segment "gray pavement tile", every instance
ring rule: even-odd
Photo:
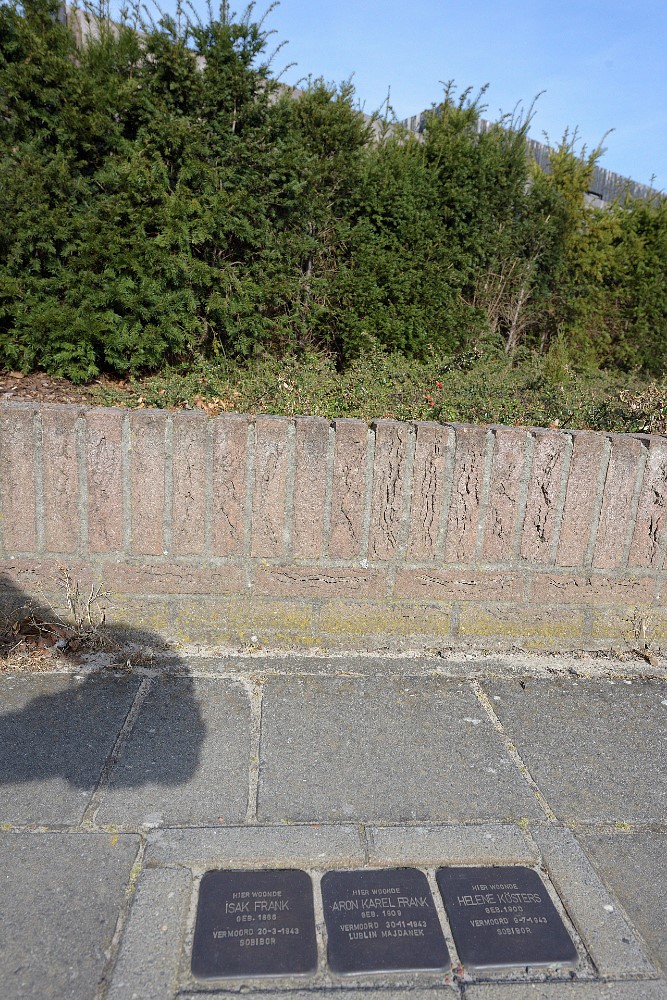
[[[526,838],[517,827],[509,825],[483,824],[475,826],[434,825],[426,827],[368,827],[369,863],[378,865],[406,863],[419,865],[494,864],[524,863],[533,864],[539,860],[539,853],[533,843]]]
[[[467,685],[438,678],[283,678],[268,680],[264,695],[258,814],[262,821],[299,820],[425,821],[498,820],[541,815],[533,797],[507,754],[496,732]]]
[[[97,817],[98,822],[130,826],[135,825],[237,823],[245,817],[249,783],[248,778],[251,720],[250,703],[244,687],[239,683],[223,679],[210,680],[164,676],[154,681],[119,761],[113,771]]]
[[[79,680],[71,676],[46,674],[16,677],[0,677],[0,822],[18,824],[74,824],[79,822],[132,704],[140,682],[135,678],[92,675]]]
[[[663,982],[617,982],[606,983],[553,983],[519,984],[515,983],[474,985],[466,987],[465,996],[466,1000],[667,1000],[667,985]]]
[[[591,859],[603,881],[619,901],[646,943],[651,959],[667,974],[667,833],[642,832],[611,834],[578,834],[577,838]]]
[[[539,787],[558,816],[564,820],[612,822],[616,820],[662,822],[667,816],[667,682],[634,680],[631,685],[620,681],[524,680],[524,688],[519,681],[486,681],[484,687],[493,700],[494,708]]]
[[[123,932],[119,953],[113,972],[107,1000],[167,1000],[177,991],[179,959],[191,881],[191,876],[183,870],[142,871],[132,903],[130,913]]]
[[[314,986],[311,990],[303,989],[278,990],[253,986],[251,994],[245,991],[242,995],[265,1000],[316,1000],[329,994],[335,1000],[362,1000],[366,997],[377,997],[377,1000],[436,1000],[440,998],[452,1000],[461,996],[459,988],[448,984],[437,985],[432,988],[417,988],[412,984],[407,987],[391,988],[367,982],[356,989],[341,989],[338,984],[329,990],[320,985]],[[238,988],[227,991],[221,990],[205,991],[206,1000],[213,1000],[217,997],[228,997],[239,994]],[[180,1000],[203,1000],[202,993],[184,992],[178,994]],[[646,1000],[655,1000],[652,996]]]
[[[643,976],[657,978],[656,970],[644,954],[641,943],[609,894],[570,830],[554,826],[545,826],[534,829],[533,835],[542,852],[547,871],[566,909],[598,971],[603,977],[636,978]]]
[[[200,867],[289,866],[301,866],[360,865],[364,863],[364,852],[358,830],[355,826],[319,825],[315,826],[281,826],[271,827],[253,826],[233,828],[190,830],[167,829],[155,831],[149,835],[144,862],[148,865],[181,864]]]
[[[45,833],[41,834],[1,833],[0,838],[0,897],[3,901],[0,925],[0,1000],[87,1000],[96,996],[138,848],[139,839],[131,835]]]

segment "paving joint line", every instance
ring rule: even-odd
[[[363,866],[368,866],[370,862],[370,850],[369,835],[366,824],[362,823],[358,825],[358,830],[361,846],[364,857]]]
[[[546,799],[540,790],[514,743],[506,732],[501,721],[497,715],[490,700],[482,688],[478,680],[472,679],[470,683],[475,696],[501,738],[506,751],[530,788],[540,808],[551,823],[558,823],[557,818]]]
[[[128,741],[142,707],[147,698],[153,682],[146,676],[140,684],[130,708],[112,749],[102,769],[99,779],[81,819],[80,825],[82,829],[91,831],[95,829],[96,816],[102,803],[102,797],[109,783],[113,771],[121,756]]]
[[[122,904],[118,915],[114,932],[108,951],[108,956],[101,975],[94,1000],[106,1000],[111,983],[113,972],[117,961],[122,935],[130,913],[131,905],[135,892],[138,879],[143,869],[143,864],[146,848],[146,837],[142,835],[134,862],[129,874]]]
[[[244,825],[249,826],[258,826],[259,787],[261,764],[261,743],[264,687],[265,679],[261,676],[257,678],[249,678],[245,684],[249,700],[251,716],[251,727],[248,772],[248,792],[247,807]]]

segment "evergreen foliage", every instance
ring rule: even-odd
[[[238,358],[326,350],[342,365],[379,349],[419,359],[493,345],[512,356],[523,346],[558,352],[580,367],[640,368],[659,376],[667,368],[667,200],[625,202],[603,210],[590,209],[584,199],[599,151],[578,157],[571,136],[552,152],[549,173],[530,162],[525,147],[528,119],[513,118],[479,133],[480,99],[446,89],[442,103],[429,114],[422,140],[384,119],[373,128],[357,111],[352,86],[311,81],[299,95],[278,87],[267,55],[270,32],[248,12],[236,19],[225,4],[202,23],[162,16],[153,24],[96,18],[97,34],[78,47],[60,18],[57,0],[8,0],[0,12],[0,361],[21,372],[40,369],[84,382],[101,372],[136,373],[217,354]]]

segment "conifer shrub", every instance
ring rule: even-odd
[[[178,15],[114,24],[98,10],[92,35],[79,47],[60,15],[58,0],[8,0],[0,10],[0,363],[23,373],[39,369],[83,383],[102,372],[134,375],[221,357],[241,360],[325,352],[341,370],[375,350],[420,361],[470,351],[487,342],[510,358],[524,348],[547,354],[556,345],[580,368],[664,373],[667,363],[667,202],[625,202],[600,211],[587,207],[585,196],[599,151],[578,156],[571,136],[553,150],[548,172],[531,163],[525,148],[529,116],[508,119],[480,133],[481,98],[449,88],[427,117],[423,136],[408,135],[387,118],[370,123],[359,114],[352,87],[311,80],[299,93],[278,86],[269,54],[269,30],[248,11],[236,18],[225,3],[200,22]]]

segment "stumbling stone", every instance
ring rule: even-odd
[[[539,875],[532,869],[520,866],[502,867],[443,867],[437,871],[436,878],[444,903],[459,957],[463,965],[475,969],[560,965],[575,965],[578,960],[577,951]]]
[[[314,972],[317,967],[317,950],[311,878],[306,872],[294,870],[239,871],[212,870],[205,873],[200,886],[192,958],[192,974],[199,979],[261,977],[305,974]]]
[[[370,871],[331,871],[322,876],[321,886],[328,941],[328,962],[332,971],[341,974],[393,971],[449,970],[450,959],[426,876],[416,869],[397,868]]]

